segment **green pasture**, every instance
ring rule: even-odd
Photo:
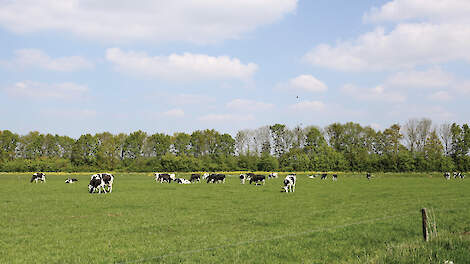
[[[447,259],[456,263],[470,263],[470,179],[445,181],[441,174],[376,174],[370,182],[362,174],[341,174],[337,182],[331,180],[309,179],[306,175],[299,174],[295,193],[280,193],[283,177],[268,180],[265,186],[241,185],[237,175],[229,176],[225,184],[208,184],[204,183],[185,185],[155,183],[152,174],[116,173],[113,194],[88,194],[87,189],[90,174],[52,174],[47,176],[47,183],[30,183],[31,174],[0,174],[0,263],[272,263],[444,263]],[[426,243],[422,241],[421,217],[420,210],[423,206],[433,211],[438,235]],[[73,184],[63,183],[68,176],[76,177],[80,182]],[[189,174],[177,174],[183,177],[189,178]]]

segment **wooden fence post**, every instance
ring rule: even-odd
[[[427,212],[426,208],[422,208],[421,210],[422,214],[422,219],[423,237],[425,242],[427,242],[429,239],[428,227],[427,218]]]

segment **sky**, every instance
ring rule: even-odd
[[[466,0],[315,0],[145,0],[137,1],[115,0],[0,0],[0,130],[8,129],[21,135],[33,131],[77,137],[86,133],[129,133],[140,129],[150,134],[159,133],[192,132],[199,129],[213,129],[234,135],[240,130],[281,123],[289,127],[313,125],[323,127],[335,122],[354,122],[382,130],[396,123],[403,124],[410,118],[430,118],[435,123],[469,123],[470,75],[470,1]]]

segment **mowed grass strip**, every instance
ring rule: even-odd
[[[154,178],[148,174],[117,173],[112,194],[90,194],[86,191],[91,174],[73,174],[80,182],[72,184],[64,184],[68,174],[49,175],[45,184],[29,183],[31,174],[0,174],[0,263],[173,263],[184,262],[231,263],[367,263],[403,263],[404,259],[412,259],[416,263],[429,263],[429,256],[437,259],[470,260],[464,253],[469,244],[465,232],[470,231],[470,196],[468,180],[445,181],[439,174],[434,176],[397,174],[380,175],[368,182],[363,175],[341,175],[338,181],[311,179],[299,174],[296,193],[280,193],[283,177],[267,180],[266,186],[241,185],[237,175],[228,178],[226,184],[208,184],[204,183],[185,185],[155,183]],[[439,233],[451,238],[424,244],[421,240],[420,208],[433,208],[436,215]],[[189,178],[189,174],[177,174],[183,177]]]

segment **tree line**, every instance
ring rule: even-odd
[[[383,130],[378,130],[352,122],[331,124],[323,128],[313,126],[289,128],[285,125],[279,124],[238,131],[234,138],[229,134],[219,132],[213,129],[199,130],[190,133],[176,133],[169,135],[162,133],[148,134],[140,130],[127,134],[112,134],[108,132],[82,135],[77,139],[66,136],[44,134],[34,131],[24,135],[19,135],[8,130],[0,131],[0,171],[12,172],[33,171],[96,171],[100,170],[145,172],[156,171],[231,171],[235,170],[266,171],[358,171],[383,172],[468,171],[470,167],[470,128],[468,124],[442,124],[435,127],[430,119],[409,119],[404,125],[394,124]]]

